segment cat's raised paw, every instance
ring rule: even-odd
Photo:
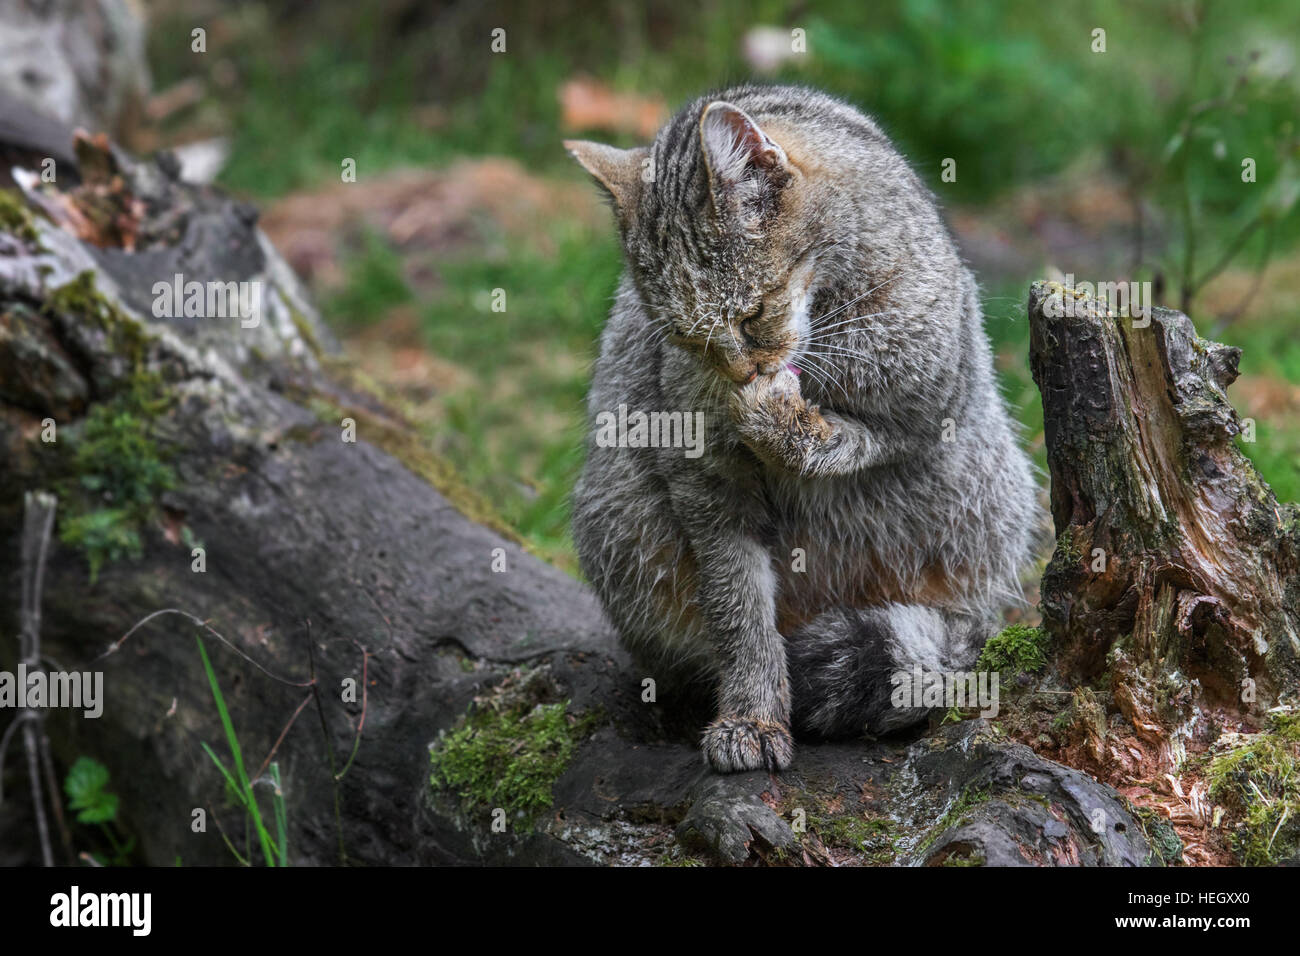
[[[703,735],[702,746],[705,757],[715,770],[724,773],[763,769],[771,771],[782,770],[789,766],[793,757],[793,741],[788,728],[779,723],[744,717],[722,716],[707,727]]]

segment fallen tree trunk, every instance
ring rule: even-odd
[[[133,859],[158,865],[261,861],[256,838],[244,841],[248,817],[203,746],[236,772],[195,638],[203,640],[266,821],[280,792],[287,821],[287,863],[665,863],[694,862],[1141,865],[1160,861],[1116,791],[1009,741],[985,720],[968,720],[917,738],[803,747],[790,773],[716,776],[701,763],[695,738],[703,716],[686,700],[643,700],[643,678],[620,649],[589,589],[526,553],[426,451],[415,426],[348,378],[305,296],[241,204],[174,180],[167,165],[137,164],[100,143],[82,139],[76,187],[32,189],[25,202],[7,193],[0,244],[0,581],[17,594],[22,491],[45,488],[59,494],[59,535],[46,568],[42,648],[50,670],[102,670],[106,687],[101,718],[56,711],[45,722],[60,768],[85,755],[106,764],[122,810],[116,826],[139,841]],[[230,315],[159,316],[152,285],[180,274],[186,283],[259,282],[264,309],[256,327]],[[4,780],[12,794],[22,770],[10,762]],[[13,667],[16,645],[5,639],[0,663]],[[17,631],[8,609],[0,626]]]

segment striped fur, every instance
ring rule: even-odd
[[[702,749],[719,771],[784,766],[791,758],[790,721],[824,734],[895,728],[917,715],[883,713],[877,691],[881,675],[899,667],[967,667],[1002,603],[1019,598],[1018,573],[1029,557],[1038,505],[1031,470],[997,390],[975,282],[959,257],[929,192],[873,122],[848,105],[814,90],[749,85],[702,97],[678,112],[647,149],[623,151],[579,142],[568,147],[611,195],[627,263],[603,337],[587,404],[592,427],[584,472],[575,491],[573,529],[581,563],[623,638],[666,688],[678,680],[707,679],[716,688],[719,719],[706,730]],[[597,417],[622,405],[644,411],[703,411],[706,452],[689,460],[680,449],[605,447],[595,439]]]

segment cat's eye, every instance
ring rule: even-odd
[[[764,308],[761,302],[757,309],[741,321],[740,325],[740,329],[745,338],[752,343],[758,324],[762,319]]]

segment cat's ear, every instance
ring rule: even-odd
[[[650,152],[648,148],[623,149],[588,141],[565,140],[564,147],[577,161],[609,194],[620,217],[627,217],[636,206],[644,180],[643,172],[646,168]]]
[[[700,122],[701,147],[709,170],[715,201],[720,200],[719,187],[724,194],[745,183],[782,185],[788,178],[786,153],[744,111],[726,101],[714,101],[704,109]]]

